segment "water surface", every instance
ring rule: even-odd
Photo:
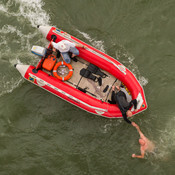
[[[175,42],[174,32],[175,22],[175,0],[169,0],[165,1],[161,0],[135,0],[131,1],[125,0],[110,0],[106,1],[96,0],[63,0],[0,0],[0,77],[0,174],[3,175],[40,175],[70,175],[108,175],[130,175],[134,174],[167,175],[171,175],[175,173],[174,162],[175,164],[175,112],[174,108],[175,84],[174,72],[175,58],[174,48]],[[144,88],[149,108],[145,112],[133,117],[132,121],[136,121],[145,135],[156,144],[156,150],[154,154],[148,154],[144,160],[130,158],[133,153],[139,154],[139,146],[138,142],[139,136],[136,129],[126,123],[121,119],[107,119],[87,113],[41,89],[23,80],[13,65],[19,63],[36,65],[38,61],[38,57],[34,56],[30,51],[31,47],[35,45],[45,46],[46,42],[35,26],[39,25],[53,25],[71,34],[117,59],[132,71],[136,76]]]

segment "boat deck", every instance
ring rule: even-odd
[[[86,69],[90,63],[84,60],[79,57],[77,57],[77,62],[72,61],[71,64],[74,70],[73,76],[72,76],[70,80],[65,83],[74,83],[76,88],[86,89],[87,94],[93,96],[93,97],[101,100],[107,102],[109,98],[110,100],[111,98],[111,87],[118,84],[119,85],[122,83],[113,76],[107,72],[103,70],[100,70],[107,75],[105,78],[102,78],[102,83],[100,87],[98,80],[97,82],[96,82],[92,80],[81,76],[80,73],[81,69],[84,68]],[[104,90],[108,85],[108,88],[106,92],[103,92]],[[93,74],[98,78],[101,76]]]
[[[113,85],[121,85],[121,81],[116,79],[114,76],[109,73],[105,71],[100,69],[101,71],[107,75],[105,78],[102,78],[102,82],[100,86],[100,84],[98,81],[94,81],[88,78],[86,78],[80,75],[80,72],[83,68],[86,69],[90,63],[83,59],[79,57],[75,57],[77,58],[77,62],[76,62],[72,60],[71,63],[71,64],[73,68],[73,74],[71,78],[69,80],[65,81],[65,83],[73,87],[78,89],[91,96],[104,102],[108,102],[108,100],[111,100],[111,96],[112,90],[111,90]],[[52,72],[48,72],[47,70],[43,69],[43,71],[47,73],[52,75]],[[57,58],[57,62],[62,61],[62,60],[61,56],[60,58]],[[101,76],[94,74],[93,75],[97,77],[97,79]],[[128,94],[127,93],[128,99],[131,99],[130,95]]]

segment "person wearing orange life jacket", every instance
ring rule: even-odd
[[[79,55],[79,50],[75,47],[87,48],[87,47],[81,44],[77,44],[69,41],[67,40],[63,40],[61,41],[57,43],[56,43],[52,41],[51,44],[53,46],[53,50],[55,53],[57,49],[61,54],[62,57],[65,62],[69,64],[71,61],[71,59],[72,58],[73,60],[75,57],[75,56]],[[72,54],[72,55],[70,59],[70,56],[69,56],[68,52],[71,52]]]

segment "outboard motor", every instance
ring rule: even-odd
[[[43,47],[39,46],[36,46],[34,45],[31,50],[32,53],[39,56],[44,57],[46,53],[47,49]]]

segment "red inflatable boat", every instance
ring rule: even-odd
[[[17,64],[15,65],[17,69],[25,79],[61,98],[82,109],[93,114],[99,115],[110,118],[116,118],[123,117],[117,105],[108,103],[108,100],[111,100],[112,85],[122,85],[122,89],[126,94],[128,102],[136,98],[138,102],[137,109],[138,109],[136,113],[132,107],[133,114],[136,114],[145,110],[147,106],[143,88],[138,81],[131,71],[129,71],[126,67],[116,60],[108,55],[83,42],[80,40],[61,30],[54,27],[46,26],[37,26],[47,40],[51,41],[53,38],[56,43],[62,40],[67,40],[74,43],[78,44],[82,44],[88,47],[86,48],[81,48],[77,47],[79,54],[76,60],[72,60],[70,64],[66,65],[60,56],[53,54],[49,44],[48,49],[43,48],[39,48],[39,46],[33,46],[32,50],[37,54],[36,50],[39,49],[38,55],[42,57],[37,66]]]

